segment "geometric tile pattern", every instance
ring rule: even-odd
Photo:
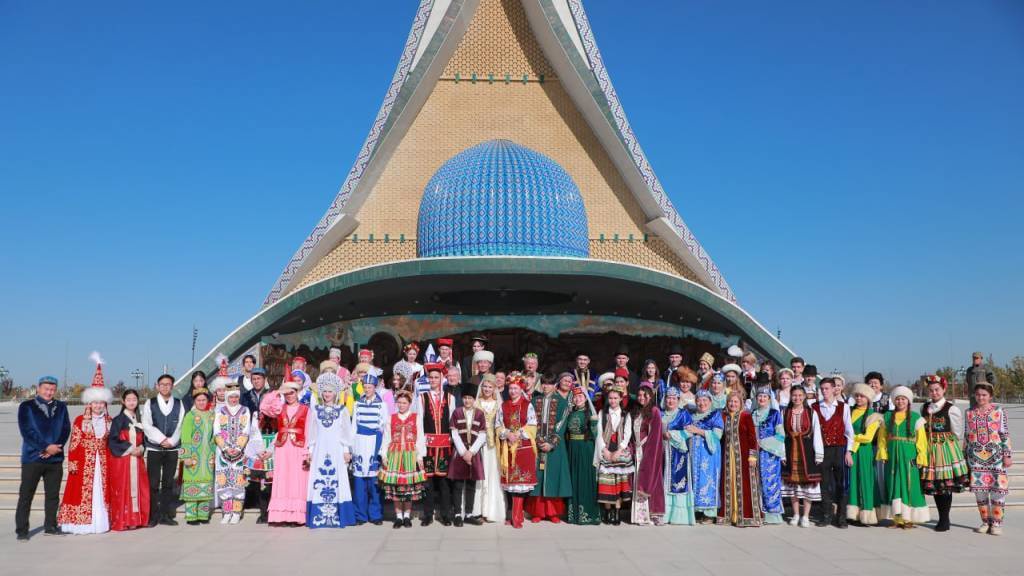
[[[579,190],[569,174],[549,157],[508,140],[491,140],[472,147],[457,154],[440,167],[429,181],[423,194],[418,218],[417,243],[419,257],[495,255],[589,257],[587,216]]]

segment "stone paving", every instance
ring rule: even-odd
[[[1024,508],[1009,509],[1003,537],[974,534],[977,512],[967,508],[953,510],[953,530],[941,535],[924,526],[908,532],[881,528],[819,529],[778,526],[748,529],[714,526],[682,527],[582,527],[528,523],[521,531],[498,525],[456,528],[440,526],[395,530],[389,525],[352,527],[341,530],[311,530],[304,528],[272,528],[256,525],[250,512],[238,526],[211,525],[166,527],[92,536],[49,537],[41,533],[42,511],[32,512],[33,538],[27,544],[15,541],[13,511],[0,511],[0,555],[0,575],[87,574],[134,571],[146,574],[200,574],[242,569],[247,576],[336,573],[421,575],[436,574],[443,576],[546,573],[599,575],[670,574],[767,576],[777,574],[856,574],[860,575],[955,574],[1021,574],[1024,562]],[[11,407],[0,406],[0,453],[17,449]],[[1024,409],[1013,409],[1015,438],[1024,433]]]

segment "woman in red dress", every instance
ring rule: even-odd
[[[148,524],[150,503],[149,484],[144,455],[142,424],[139,420],[137,412],[139,397],[135,390],[129,389],[122,394],[122,412],[112,420],[107,442],[111,453],[108,463],[108,485],[110,492],[110,522],[112,531],[120,531],[144,527]]]
[[[718,523],[743,527],[757,527],[762,524],[763,514],[761,499],[761,482],[758,465],[759,461],[759,446],[756,426],[750,413],[743,410],[743,398],[741,392],[734,390],[729,393],[726,408],[723,412],[723,435],[721,441],[722,461]]]
[[[510,494],[512,501],[512,514],[510,523],[515,528],[521,528],[524,518],[524,497],[531,492],[537,483],[536,466],[536,447],[534,442],[537,420],[533,405],[523,391],[525,384],[522,374],[514,373],[509,375],[507,386],[510,398],[502,403],[496,415],[495,431],[501,443],[498,454],[501,471],[501,482],[503,490]]]

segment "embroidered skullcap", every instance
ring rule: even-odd
[[[210,393],[208,389],[204,387],[199,387],[192,390],[191,395],[193,399],[199,396],[206,396],[208,400],[210,397]]]
[[[893,398],[900,397],[906,398],[908,402],[912,403],[914,399],[914,395],[912,390],[905,386],[897,386],[892,390],[891,395]]]
[[[669,397],[674,397],[678,398],[681,397],[681,391],[676,387],[672,386],[667,389],[665,394],[667,399]]]
[[[769,397],[773,397],[773,393],[770,387],[766,386],[761,386],[756,389],[755,396],[765,395]]]
[[[266,372],[264,368],[260,367],[256,367],[251,370],[251,375],[260,375],[265,376]]]
[[[715,359],[713,355],[707,352],[706,352],[700,357],[700,361],[707,363],[709,367],[714,367]]]
[[[711,399],[713,398],[713,396],[709,390],[705,389],[699,389],[694,397],[698,398],[702,398],[700,397]]]
[[[316,381],[317,389],[321,394],[326,391],[332,391],[336,394],[340,393],[341,385],[341,378],[336,374],[331,372],[327,372],[319,375]]]
[[[47,384],[51,384],[57,386],[58,384],[58,380],[56,377],[48,375],[40,377],[38,381],[38,385]]]

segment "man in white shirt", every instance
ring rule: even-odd
[[[147,461],[147,471],[150,487],[150,507],[149,526],[164,525],[175,526],[175,499],[174,488],[180,442],[181,425],[184,418],[184,410],[181,400],[170,396],[175,377],[164,373],[157,380],[156,388],[158,395],[146,402],[141,411]]]
[[[846,509],[848,498],[847,475],[853,463],[852,456],[854,434],[849,405],[837,399],[839,388],[833,378],[827,377],[820,382],[821,400],[813,405],[819,419],[824,447],[824,456],[821,466],[822,517],[817,526],[826,526],[834,522],[838,528],[847,528]]]

